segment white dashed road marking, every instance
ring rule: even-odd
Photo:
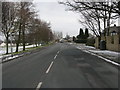
[[[56,59],[57,55],[55,55],[54,59]]]
[[[54,58],[55,59],[56,59],[58,55],[60,52],[61,51],[58,51]]]
[[[59,54],[61,52],[59,51],[56,53]]]
[[[50,70],[54,62],[52,61],[46,72],[46,74],[49,73]]]
[[[36,90],[39,90],[41,88],[42,82],[40,82],[37,87]]]
[[[46,72],[46,74],[49,73],[50,70],[54,62],[52,61]],[[42,82],[40,82],[37,87],[36,90],[39,90],[41,88]],[[55,60],[56,58],[60,52],[61,51],[58,51],[54,58]]]

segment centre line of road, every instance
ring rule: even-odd
[[[57,56],[57,53],[54,58],[55,60]]]
[[[49,73],[50,70],[53,64],[53,61],[52,61],[46,72],[46,74]]]
[[[59,54],[61,52],[59,51],[56,53]]]
[[[41,88],[42,82],[40,82],[37,87],[36,90],[39,90]]]

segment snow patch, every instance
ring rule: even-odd
[[[4,62],[5,61],[16,58],[22,56],[23,56],[23,54],[21,55],[14,55],[13,58],[11,54],[4,55],[6,52],[6,47],[2,46],[0,46],[0,59],[1,61],[0,62],[2,62],[2,58]],[[25,49],[35,47],[35,45],[30,45],[25,47],[27,48]],[[22,51],[23,50],[23,46],[19,46],[19,51]],[[14,53],[16,51],[16,47],[14,47],[16,46],[12,47]],[[11,53],[11,47],[8,48],[8,53]]]
[[[118,57],[120,54],[119,52],[110,51],[106,50],[88,50],[95,53],[108,55],[111,56]]]
[[[112,61],[112,58],[113,60],[117,60],[120,57],[120,53],[119,52],[109,51],[109,50],[99,50],[99,49],[95,49],[95,47],[91,47],[91,46],[85,46],[85,45],[77,45],[77,48],[85,52],[98,57],[108,62],[109,62],[115,65],[120,66],[120,64],[114,61]],[[106,57],[105,59],[104,57]],[[103,57],[103,56],[105,56]],[[107,59],[108,58],[108,59]]]

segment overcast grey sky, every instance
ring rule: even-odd
[[[46,22],[51,22],[51,26],[53,31],[59,31],[63,32],[64,37],[66,34],[67,34],[71,36],[78,35],[79,29],[81,26],[79,22],[78,21],[78,20],[80,17],[77,13],[68,11],[65,11],[65,8],[67,8],[63,5],[57,4],[59,3],[55,0],[52,1],[54,2],[48,2],[48,0],[47,0],[43,2],[39,2],[35,0],[34,5],[35,3],[35,8],[36,8],[39,14],[39,17],[43,20],[48,21]]]
[[[51,23],[51,27],[53,31],[59,31],[63,32],[64,37],[67,34],[71,36],[75,36],[78,35],[80,27],[81,28],[83,28],[84,29],[82,25],[79,25],[81,24],[77,21],[82,18],[80,17],[81,16],[77,13],[69,11],[65,11],[66,8],[68,8],[63,5],[58,4],[58,1],[65,1],[63,0],[33,0],[33,2],[35,6],[35,8],[38,12],[39,16],[41,19]],[[18,0],[8,0],[11,1],[20,1]],[[31,1],[29,0],[22,0],[25,1]],[[118,22],[115,23],[118,24]]]

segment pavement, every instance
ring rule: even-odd
[[[56,43],[56,44],[49,46],[46,48],[32,54],[18,58],[17,58],[14,60],[4,63],[3,62],[2,69],[2,87],[5,88],[33,88],[37,90],[41,89],[42,88],[107,88],[110,90],[112,90],[109,88],[118,88],[119,70],[117,66],[111,64],[96,56],[92,55],[89,53],[84,52],[81,50],[75,47],[74,45],[66,43]]]
[[[77,48],[81,50],[92,54],[101,58],[103,58],[107,61],[108,61],[113,64],[116,65],[120,66],[120,61],[119,60],[120,56],[120,52],[117,52],[108,50],[104,50],[96,49],[95,47],[89,46],[84,45],[86,44],[82,44],[70,43],[72,44],[77,47]]]

